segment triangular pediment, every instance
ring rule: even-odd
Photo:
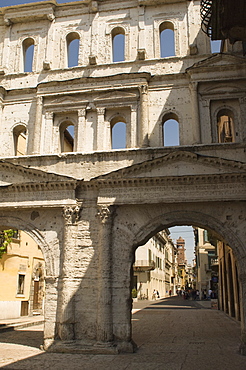
[[[101,101],[101,100],[105,101],[110,100],[110,101],[115,99],[131,99],[136,98],[136,94],[128,92],[120,91],[112,91],[112,92],[102,95],[95,99],[95,101]]]
[[[51,100],[49,104],[68,104],[81,102],[81,99],[80,98],[76,98],[72,96],[68,95],[65,96],[60,98],[54,99],[52,101]]]
[[[204,68],[212,68],[216,69],[218,67],[224,67],[234,65],[232,66],[238,65],[242,66],[243,64],[246,65],[246,63],[245,58],[242,57],[229,54],[219,53],[220,54],[215,54],[203,60],[196,63],[192,66],[187,69],[187,71],[193,72],[191,71]]]
[[[49,173],[44,171],[15,164],[4,160],[0,160],[0,187],[16,184],[38,183],[51,182],[72,181],[76,180],[72,178],[67,176],[58,175],[53,173]]]
[[[184,151],[177,151],[152,160],[150,160],[124,168],[96,178],[97,180],[131,179],[149,178],[172,177],[197,176],[205,176],[223,174],[244,173],[246,164],[239,162],[201,155],[195,153]]]

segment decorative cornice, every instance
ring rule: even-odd
[[[77,186],[77,181],[75,180],[71,180],[71,181],[49,182],[26,183],[20,183],[0,186],[0,192],[3,188],[5,192],[31,192],[56,191],[71,190],[75,190]]]
[[[225,174],[198,175],[178,176],[156,177],[125,178],[113,179],[102,179],[92,180],[88,182],[84,182],[82,186],[85,188],[106,188],[129,187],[137,187],[166,186],[183,185],[206,184],[210,184],[212,189],[213,184],[232,183],[245,183],[245,189],[246,187],[246,174],[244,173],[239,174],[233,173],[227,173]]]

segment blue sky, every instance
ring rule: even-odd
[[[37,1],[33,0],[0,0],[0,7],[4,7],[7,6],[23,4],[39,2],[46,1],[48,0],[41,0]],[[57,3],[64,3],[73,2],[77,0],[57,0]]]

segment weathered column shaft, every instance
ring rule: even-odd
[[[104,120],[105,108],[97,108],[97,148],[95,149],[100,150],[104,150],[105,148],[105,124]]]
[[[198,96],[198,90],[197,92],[198,84],[195,82],[191,82],[189,85],[191,97],[192,110],[193,122],[192,126],[193,138],[193,144],[197,144],[201,143],[200,123],[199,113]]]
[[[77,128],[75,131],[75,146],[74,150],[78,152],[82,152],[85,151],[86,139],[86,109],[84,108],[78,110],[78,123]]]
[[[142,147],[148,147],[149,145],[149,131],[148,133],[149,127],[149,120],[148,99],[148,87],[146,83],[145,85],[141,85],[139,88],[140,94],[140,141],[139,146]]]
[[[98,216],[100,221],[99,228],[99,262],[98,277],[99,281],[98,302],[97,330],[97,340],[104,342],[109,342],[113,340],[112,306],[111,287],[111,268],[112,258],[111,253],[113,213],[112,207],[100,206],[98,212]]]
[[[40,140],[41,136],[42,120],[42,106],[43,100],[42,96],[38,96],[36,99],[36,113],[34,129],[33,142],[33,147],[32,154],[39,154],[40,152]]]
[[[46,112],[45,115],[45,131],[44,136],[45,134],[44,141],[44,147],[42,148],[42,152],[47,154],[52,153],[52,148],[53,130],[53,116],[54,116],[53,112]]]
[[[62,272],[59,287],[59,297],[58,318],[59,324],[57,329],[58,331],[58,335],[61,340],[71,340],[75,339],[74,323],[75,321],[74,294],[76,293],[78,282],[74,281],[72,273],[73,271],[72,267],[74,262],[74,242],[75,244],[74,236],[77,230],[77,222],[79,215],[80,210],[79,206],[64,207],[63,213],[64,219],[63,253],[62,256]]]

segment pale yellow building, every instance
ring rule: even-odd
[[[7,247],[7,253],[3,254],[0,260],[0,319],[17,318],[21,316],[37,314],[43,314],[44,289],[44,275],[45,271],[44,266],[44,261],[42,253],[39,247],[29,235],[21,231],[15,231],[12,241]]]

